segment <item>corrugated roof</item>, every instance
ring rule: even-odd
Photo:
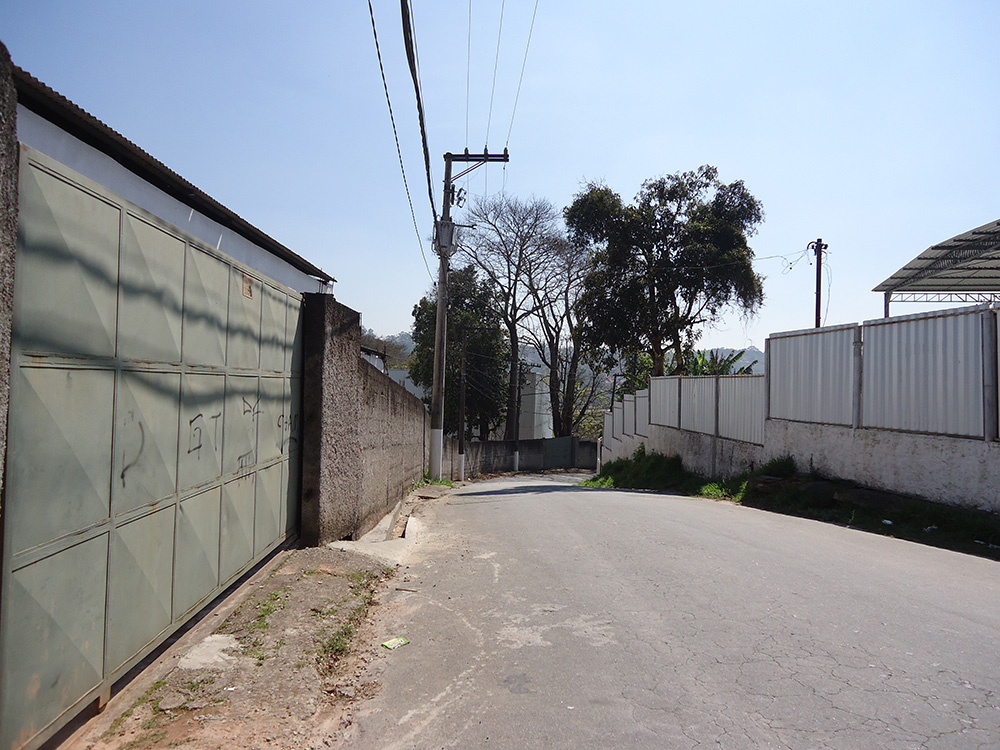
[[[301,271],[325,282],[336,281],[333,277],[266,234],[202,191],[107,125],[17,66],[13,66],[13,74],[19,103],[87,144],[112,158],[127,169],[172,197],[225,227],[235,232]]]
[[[1000,219],[961,234],[930,247],[874,288],[874,292],[991,292],[1000,291]]]

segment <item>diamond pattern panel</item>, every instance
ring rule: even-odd
[[[141,361],[179,363],[181,355],[181,330],[184,277],[185,245],[184,241],[132,215],[125,215],[121,252],[120,309],[118,350],[119,356]]]
[[[285,352],[286,338],[285,333],[287,309],[287,295],[271,286],[263,285],[261,336],[261,369],[266,371],[281,372],[285,369]]]
[[[116,529],[112,536],[111,567],[109,585],[107,650],[105,664],[108,673],[117,669],[165,629],[171,623],[171,595],[174,518],[174,505],[138,519]]]
[[[201,374],[187,374],[182,376],[181,393],[178,484],[181,492],[221,475],[225,375]]]
[[[260,412],[258,420],[258,462],[263,463],[280,456],[283,448],[283,432],[285,425],[285,401],[284,397],[285,383],[284,378],[273,378],[263,377],[260,381]]]
[[[261,282],[235,266],[231,271],[230,280],[227,364],[230,368],[255,369],[259,368],[260,358],[261,309],[263,292]]]
[[[116,402],[116,443],[112,481],[112,508],[116,515],[164,498],[176,491],[177,447],[180,375],[167,373],[122,372],[118,381],[118,396]]]
[[[106,533],[15,571],[9,578],[9,590],[4,591],[3,621],[0,626],[5,665],[0,680],[0,747],[16,747],[52,722],[71,702],[99,685],[102,678],[108,537]]]
[[[117,311],[118,251],[121,213],[119,209],[76,186],[52,175],[33,164],[21,169],[19,217],[19,242],[16,259],[14,321],[14,335],[22,351],[113,356],[115,352],[115,332]]]
[[[252,471],[257,463],[257,426],[261,411],[257,377],[239,376],[231,376],[227,379],[223,475],[238,472],[242,475]]]
[[[221,488],[214,488],[180,502],[178,510],[175,543],[175,570],[173,596],[173,610],[175,618],[182,616],[215,589],[219,583],[219,563]]]
[[[184,285],[183,344],[183,355],[185,363],[193,365],[221,366],[225,364],[227,319],[230,266],[224,262],[193,246],[188,246]]]
[[[279,534],[279,527],[284,525],[281,490],[282,468],[280,462],[257,472],[254,533],[254,554],[258,555],[277,539]],[[282,534],[285,529],[281,528]]]
[[[224,484],[222,494],[220,572],[220,578],[223,583],[227,582],[251,560],[253,555],[255,473]]]
[[[12,407],[9,418],[7,496],[18,500],[7,503],[8,539],[15,553],[98,523],[110,515],[111,435],[115,374],[111,371],[21,367],[12,371]]]

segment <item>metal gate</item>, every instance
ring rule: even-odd
[[[37,746],[110,685],[203,605],[295,530],[298,509],[301,343],[300,296],[172,227],[36,151],[22,146],[20,166],[20,214],[15,278],[13,339],[0,614],[0,748]]]

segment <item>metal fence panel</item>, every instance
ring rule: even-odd
[[[729,376],[720,378],[719,389],[719,431],[721,437],[757,444],[763,444],[764,436],[764,394],[765,380],[763,375],[758,376]]]
[[[624,406],[622,402],[614,403],[613,410],[614,415],[613,422],[613,434],[614,438],[619,439],[623,438]]]
[[[0,596],[0,747],[36,746],[258,559],[293,532],[298,520],[301,342],[300,297],[27,147],[21,158],[10,399]]]
[[[679,386],[680,378],[675,376],[650,378],[650,423],[660,425],[677,428],[681,427],[678,420],[679,392]]]
[[[604,412],[604,425],[602,435],[605,443],[606,443],[614,438],[613,431],[613,422],[612,424],[613,417],[611,411]]]
[[[769,337],[770,349],[769,377],[770,381],[770,418],[851,426],[853,422],[853,396],[854,384],[853,367],[856,324],[821,329],[774,334]]]
[[[982,311],[986,308],[979,307],[864,322],[864,339],[862,424],[866,427],[912,431],[959,436],[983,437],[984,431],[983,408]]]
[[[635,393],[635,434],[648,438],[650,392],[649,389],[644,389]]]
[[[634,395],[630,394],[623,397],[623,410],[624,414],[623,425],[623,433],[630,436],[635,434],[636,416],[636,400]]]
[[[681,381],[681,428],[686,430],[715,435],[716,383],[714,377],[684,377]]]

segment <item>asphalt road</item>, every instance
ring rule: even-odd
[[[476,483],[420,507],[425,528],[382,609],[381,637],[405,636],[411,643],[380,658],[372,667],[382,692],[358,709],[347,748],[1000,748],[1000,567],[998,563],[833,526],[700,499],[572,487],[575,477],[528,476]]]

